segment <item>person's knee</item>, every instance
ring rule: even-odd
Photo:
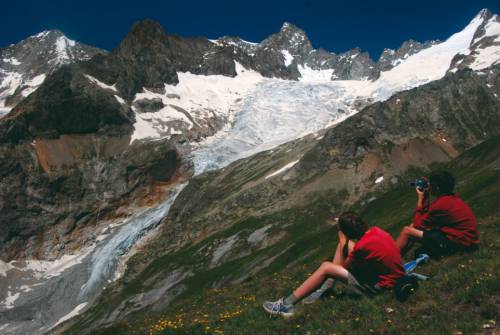
[[[319,269],[322,274],[326,274],[330,272],[332,267],[335,265],[333,262],[325,261],[320,265]]]
[[[410,236],[413,228],[410,226],[405,226],[402,231],[401,233],[404,235]]]
[[[323,261],[321,265],[321,266],[319,267],[324,269],[330,267],[332,264],[333,266],[333,263],[328,261]]]

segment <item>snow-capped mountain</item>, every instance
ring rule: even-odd
[[[452,61],[450,68],[450,71],[454,72],[459,69],[468,68],[475,70],[479,70],[497,62],[500,58],[500,18],[497,14],[493,15],[490,11],[485,9],[481,11],[478,15],[480,23],[474,34],[469,47],[462,52],[456,54]]]
[[[48,30],[27,38],[20,42],[0,49],[0,116],[8,112],[15,104],[34,91],[44,80],[46,76],[61,66],[83,60],[87,60],[96,54],[105,52],[94,47],[79,43],[66,37],[60,30]]]
[[[498,16],[484,9],[461,31],[441,42],[437,41],[421,43],[412,40],[405,42],[397,51],[385,50],[378,63],[373,62],[367,54],[356,48],[338,56],[323,50],[314,50],[304,32],[291,24],[285,23],[280,31],[258,44],[227,37],[212,41],[218,48],[233,48],[229,55],[236,64],[236,76],[198,76],[188,72],[178,72],[179,84],[172,86],[166,84],[164,92],[153,93],[146,88],[135,96],[135,101],[140,100],[143,106],[149,98],[163,103],[154,111],[141,112],[135,107],[136,121],[133,139],[158,138],[180,131],[185,132],[193,128],[192,118],[196,124],[201,124],[210,117],[214,120],[223,120],[217,124],[225,124],[234,119],[236,114],[243,109],[263,108],[262,97],[266,97],[266,104],[270,106],[277,105],[273,98],[279,99],[281,108],[291,110],[300,106],[317,106],[323,104],[324,108],[314,108],[315,112],[322,110],[331,112],[330,123],[353,113],[372,102],[385,100],[397,92],[415,87],[441,78],[455,67],[457,58],[470,57],[459,65],[463,68],[470,64],[475,71],[496,64],[500,59],[499,27]],[[316,94],[304,95],[300,94],[284,99],[288,92],[307,92],[313,88],[323,96],[330,99],[318,100]],[[280,80],[284,77],[289,76],[298,81]],[[298,96],[305,100],[303,104],[297,101]],[[274,119],[279,125],[287,121]],[[319,130],[313,126],[308,132]],[[283,140],[291,140],[286,135]],[[336,107],[332,111],[332,102]],[[275,111],[273,115],[281,115]]]

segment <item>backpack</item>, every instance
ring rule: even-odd
[[[406,274],[398,279],[395,284],[393,288],[394,293],[397,300],[401,302],[405,302],[409,297],[412,294],[417,290],[419,286],[418,279],[414,275],[410,274]]]

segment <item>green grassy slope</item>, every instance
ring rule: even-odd
[[[140,312],[110,328],[101,330],[99,334],[335,334],[449,334],[494,333],[492,321],[498,321],[500,301],[499,261],[500,181],[500,137],[495,137],[469,150],[450,163],[432,167],[450,169],[458,179],[457,191],[472,207],[479,219],[481,234],[481,247],[476,253],[455,255],[439,261],[433,261],[421,267],[420,272],[433,276],[430,281],[421,284],[421,288],[404,304],[397,302],[390,293],[371,299],[355,299],[345,296],[342,286],[338,285],[333,295],[312,306],[299,305],[299,314],[292,319],[269,318],[260,307],[263,300],[277,298],[288,293],[325,259],[331,257],[337,241],[333,228],[319,223],[329,214],[331,197],[325,196],[311,201],[316,205],[305,208],[293,208],[236,225],[214,237],[221,238],[249,228],[262,227],[271,222],[288,222],[287,237],[269,247],[225,263],[219,267],[198,273],[188,280],[188,289],[169,307],[154,311]],[[404,225],[410,223],[416,199],[414,190],[402,183],[373,195],[376,199],[366,204],[360,202],[353,206],[371,224],[383,227],[395,236]],[[206,263],[205,259],[196,259],[193,255],[200,245],[195,245],[178,253],[157,259],[150,269],[193,262]],[[242,276],[249,271],[248,264],[256,265],[271,259],[270,265],[257,275]],[[147,271],[134,283],[130,283],[128,290],[140,292],[147,277]],[[214,289],[222,278],[233,283]],[[424,171],[412,171],[407,174],[408,181]],[[86,324],[77,324],[71,330],[75,333]]]

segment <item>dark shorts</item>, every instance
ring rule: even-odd
[[[354,294],[362,296],[362,295],[371,297],[384,291],[385,290],[381,287],[375,284],[375,285],[363,283],[357,280],[351,272],[348,272],[347,285],[349,291]]]
[[[442,232],[438,230],[432,230],[428,231],[424,231],[423,236],[420,242],[422,245],[422,250],[419,251],[422,253],[427,253],[433,256],[443,256],[452,254],[460,250],[459,245],[449,240],[446,235]]]

